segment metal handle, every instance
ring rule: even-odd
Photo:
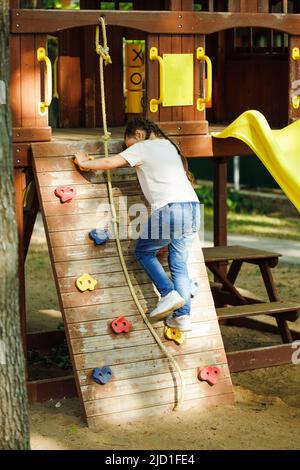
[[[158,105],[163,103],[164,99],[165,89],[164,91],[165,81],[165,76],[164,63],[163,58],[158,55],[158,51],[156,47],[152,47],[151,49],[150,47],[150,60],[156,60],[159,62],[160,72],[160,95],[159,99],[151,99],[150,102],[150,110],[153,114],[154,113],[158,111]]]
[[[46,68],[46,81],[45,79],[46,84],[45,101],[41,101],[39,104],[39,110],[41,114],[45,114],[52,101],[52,68],[50,59],[47,57],[45,49],[41,47],[37,49],[37,60],[40,62],[45,62]]]
[[[205,51],[203,47],[198,47],[197,50],[197,56],[196,56],[199,61],[203,60],[206,62],[207,68],[207,76],[206,87],[205,98],[198,98],[197,101],[197,110],[200,111],[204,111],[205,107],[205,104],[207,104],[211,101],[212,97],[212,64],[211,59],[207,56],[205,55]]]
[[[296,96],[292,96],[292,103],[293,109],[299,109],[300,107],[300,96],[298,95],[294,95]],[[296,61],[299,60],[300,60],[300,51],[298,47],[294,47],[292,50],[292,59]]]

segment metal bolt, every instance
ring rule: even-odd
[[[179,132],[182,128],[180,127],[178,127]]]
[[[181,19],[182,17],[182,15],[180,15],[177,17]]]
[[[16,27],[19,28],[20,26],[20,24],[16,24]]]
[[[179,28],[182,28],[182,25],[180,23]]]
[[[20,151],[20,149],[18,147],[16,151],[17,151],[18,154]]]
[[[17,161],[18,165],[20,162],[19,158]]]
[[[18,12],[17,11],[16,16],[20,16],[20,12]]]
[[[20,137],[20,135],[21,134],[17,133],[17,137]]]

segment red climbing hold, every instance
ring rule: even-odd
[[[55,190],[55,195],[60,198],[60,199],[62,203],[69,202],[76,196],[76,189],[69,186],[58,186]]]
[[[207,366],[205,367],[199,368],[198,375],[199,380],[205,381],[209,383],[210,385],[214,385],[217,384],[220,375],[220,371],[219,367],[215,366]]]
[[[123,332],[128,333],[132,328],[132,323],[127,320],[124,316],[121,316],[112,321],[111,326],[112,330],[117,334],[119,334]]]

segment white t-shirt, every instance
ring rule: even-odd
[[[153,210],[158,209],[169,203],[178,202],[188,202],[199,201],[197,196],[187,176],[183,166],[181,158],[176,149],[167,139],[161,139],[150,139],[139,142],[131,146],[119,154],[133,167],[136,167],[137,175],[143,192],[146,198],[151,205]]]

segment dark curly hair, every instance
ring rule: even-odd
[[[167,139],[176,149],[181,158],[183,165],[185,171],[190,182],[194,185],[195,181],[193,174],[189,171],[187,158],[183,156],[180,150],[176,144],[164,133],[156,123],[152,121],[142,117],[135,117],[131,119],[127,123],[124,134],[124,138],[129,137],[134,137],[137,130],[141,130],[145,131],[146,135],[146,140],[149,139],[151,134],[155,134],[155,136]]]

